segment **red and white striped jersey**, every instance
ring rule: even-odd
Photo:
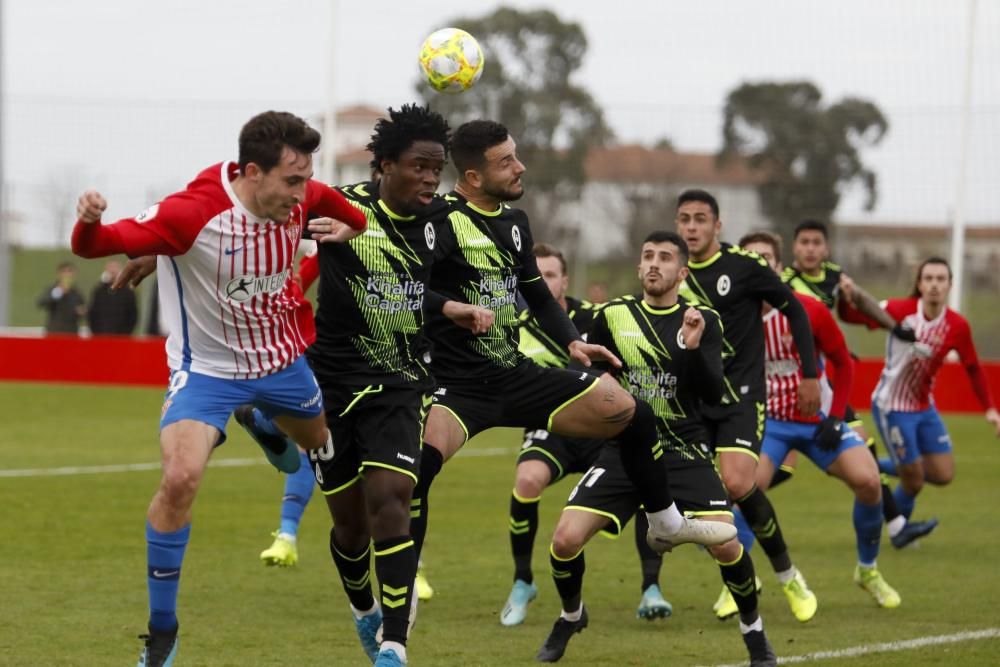
[[[776,309],[772,309],[763,316],[765,344],[765,377],[767,389],[766,411],[769,418],[783,421],[818,422],[819,417],[805,417],[798,411],[799,387],[802,377],[800,358],[787,317]],[[841,331],[827,308],[818,300],[812,296],[796,293],[808,316],[816,345],[816,352],[823,355],[828,363],[835,367],[837,381],[834,385],[833,395],[824,400],[824,408],[827,413],[839,417],[843,417],[853,378],[853,363]],[[823,366],[818,363],[822,391],[826,385]]]
[[[313,180],[307,183],[305,201],[291,210],[288,220],[278,222],[257,217],[243,206],[230,184],[238,173],[238,166],[228,161],[205,169],[183,191],[170,196],[137,216],[108,225],[77,223],[73,238],[74,251],[86,257],[124,252],[132,256],[156,254],[160,305],[168,325],[167,355],[170,369],[187,369],[210,376],[233,379],[259,378],[287,367],[303,353],[308,342],[311,308],[292,278],[294,260],[310,210],[321,216],[338,218],[356,229],[364,229],[365,217],[334,190]]]
[[[931,406],[931,395],[936,374],[950,351],[955,349],[966,367],[984,407],[989,407],[991,403],[988,390],[977,387],[976,374],[979,370],[978,359],[967,320],[956,312],[946,307],[933,321],[926,318],[920,298],[889,299],[882,306],[896,321],[913,329],[918,342],[926,346],[930,354],[920,354],[915,344],[904,342],[890,335],[887,339],[885,364],[879,381],[872,396],[872,402],[885,412],[894,411],[912,412],[925,410]]]

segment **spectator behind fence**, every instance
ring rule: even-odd
[[[121,263],[117,260],[109,260],[105,265],[98,284],[93,288],[87,312],[87,321],[92,334],[97,335],[107,335],[111,334],[130,335],[134,330],[138,316],[135,292],[131,289],[113,290],[111,285],[121,270]]]
[[[42,292],[37,301],[38,307],[45,309],[47,313],[45,328],[46,333],[62,333],[77,334],[80,322],[86,311],[84,297],[75,286],[76,274],[76,267],[71,262],[63,262],[58,265],[56,282]]]

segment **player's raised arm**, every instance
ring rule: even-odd
[[[361,210],[350,204],[342,194],[333,188],[312,179],[307,182],[306,208],[309,213],[320,217],[310,221],[307,226],[308,236],[319,242],[345,242],[363,233],[367,225],[367,220]]]
[[[95,258],[124,253],[132,257],[147,255],[161,255],[174,256],[182,254],[190,248],[205,223],[204,213],[182,193],[169,197],[131,218],[125,218],[110,224],[101,224],[101,217],[107,206],[106,199],[96,191],[88,190],[80,196],[77,206],[78,220],[72,232],[71,245],[74,254],[86,258]]]
[[[720,402],[725,390],[722,356],[722,326],[718,315],[712,310],[690,306],[685,312],[682,333],[686,349],[694,356],[698,382],[699,397],[708,404],[716,404]]]

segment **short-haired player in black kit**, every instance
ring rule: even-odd
[[[368,146],[377,180],[338,188],[350,203],[366,214],[368,232],[347,243],[325,243],[319,238],[320,288],[316,318],[317,339],[306,354],[320,384],[333,446],[309,453],[334,522],[329,546],[351,606],[359,638],[369,658],[378,666],[406,664],[405,643],[418,556],[409,529],[411,493],[419,471],[423,426],[434,384],[425,357],[423,304],[436,241],[435,217],[448,207],[435,195],[446,160],[450,130],[444,118],[424,107],[404,105],[378,121]],[[479,331],[493,318],[487,310],[465,304],[453,304],[445,311],[463,325]],[[310,231],[336,236],[325,219],[310,221]],[[379,604],[374,597],[369,577],[371,555],[379,584]],[[375,636],[382,625],[381,648]]]
[[[841,266],[830,261],[828,229],[824,223],[814,220],[805,220],[796,226],[792,245],[794,260],[782,273],[782,280],[796,291],[814,296],[831,310],[835,309],[844,323],[861,323],[876,322],[899,339],[909,343],[916,342],[915,331],[897,323],[878,303],[872,296],[858,286],[843,270]],[[896,505],[894,496],[883,476],[882,483],[882,511],[892,543],[896,548],[902,548],[933,531],[938,523],[937,518],[926,521],[907,520]],[[876,441],[866,433],[863,423],[852,407],[848,406],[844,420],[866,443],[873,457],[877,460]]]
[[[459,175],[455,189],[444,198],[452,205],[446,221],[439,227],[430,290],[447,303],[477,304],[495,311],[495,321],[487,334],[472,334],[430,310],[427,329],[434,346],[432,369],[438,385],[427,421],[418,485],[415,490],[411,531],[419,551],[427,526],[429,487],[443,464],[477,433],[496,426],[544,429],[569,437],[620,438],[626,468],[635,481],[650,519],[649,545],[662,552],[684,542],[715,544],[731,539],[731,526],[685,518],[679,513],[671,498],[664,467],[652,465],[657,436],[655,418],[648,405],[633,398],[608,374],[598,378],[583,372],[537,366],[519,351],[516,303],[518,291],[551,340],[566,348],[572,359],[588,367],[591,357],[610,358],[613,364],[619,363],[605,348],[584,342],[561,306],[557,303],[541,277],[532,250],[533,240],[525,213],[506,204],[522,196],[521,177],[526,167],[517,159],[515,143],[505,127],[494,121],[478,120],[463,124],[452,136],[452,157]]]
[[[674,232],[658,231],[648,236],[642,246],[638,271],[642,287],[642,298],[626,297],[611,301],[597,314],[590,340],[605,345],[622,360],[621,370],[611,369],[625,389],[651,405],[658,423],[657,464],[668,467],[671,490],[680,511],[730,525],[733,520],[727,493],[715,469],[707,430],[701,415],[701,405],[719,403],[724,391],[722,351],[723,333],[719,316],[708,307],[678,301],[678,286],[687,273],[687,244]],[[536,657],[545,663],[560,660],[572,635],[588,626],[588,618],[582,599],[585,545],[598,532],[618,534],[640,506],[640,499],[623,468],[617,442],[609,442],[570,495],[555,532],[550,550],[552,577],[562,600],[562,613]],[[709,549],[719,566],[722,579],[738,601],[741,621],[740,629],[754,667],[776,665],[776,658],[764,633],[754,586],[755,576],[752,561],[736,538]]]
[[[539,523],[538,511],[543,491],[570,473],[584,473],[593,465],[605,441],[600,439],[574,439],[539,429],[525,431],[523,444],[517,460],[515,487],[511,494],[509,525],[511,549],[515,567],[512,589],[500,613],[501,625],[512,626],[522,623],[526,617],[528,604],[537,596],[537,587],[533,580],[532,553]],[[537,242],[533,249],[540,273],[553,296],[585,339],[600,305],[576,299],[566,294],[569,282],[566,261],[561,251],[547,244]],[[646,544],[646,526],[644,514],[641,521],[636,521],[636,541],[643,573],[642,598],[636,615],[650,620],[670,616],[672,608],[659,591],[658,579],[662,558]],[[521,313],[519,349],[539,366],[566,368],[570,363],[568,349],[552,340],[528,309]]]
[[[690,254],[689,274],[685,282],[691,296],[719,313],[724,327],[723,351],[726,385],[721,402],[704,408],[704,414],[718,459],[721,476],[733,502],[738,505],[771,562],[794,615],[803,623],[814,616],[818,602],[802,576],[793,565],[772,505],[764,493],[754,483],[765,422],[764,332],[760,316],[762,303],[766,301],[786,316],[802,360],[802,380],[799,391],[800,412],[805,416],[816,415],[820,404],[820,392],[812,335],[807,314],[791,291],[758,255],[717,240],[722,226],[717,200],[705,190],[687,190],[679,195],[676,216],[677,230],[687,243]]]

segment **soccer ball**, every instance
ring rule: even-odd
[[[457,93],[467,90],[479,79],[483,71],[484,59],[482,50],[476,39],[466,31],[456,28],[445,28],[433,32],[424,42],[420,50],[419,61],[422,70],[429,84],[438,92]]]

